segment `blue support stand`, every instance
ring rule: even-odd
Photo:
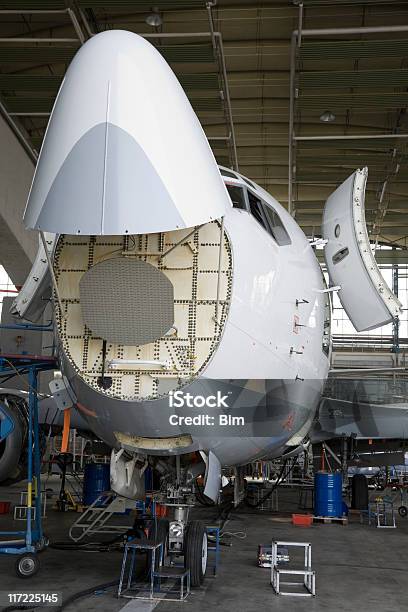
[[[38,564],[32,556],[46,547],[46,541],[43,535],[41,505],[41,457],[38,416],[38,372],[56,369],[56,362],[54,358],[38,356],[18,355],[0,355],[0,384],[2,378],[14,375],[28,375],[29,392],[28,407],[27,460],[27,510],[25,531],[0,531],[0,554],[7,554],[20,555],[21,561],[21,567],[17,574],[26,577],[35,573],[38,568]]]
[[[212,553],[212,558],[207,561],[207,567],[213,569],[213,576],[216,577],[220,560],[220,527],[216,526],[206,526],[207,536],[212,536],[216,541],[212,544],[207,546],[208,553]]]

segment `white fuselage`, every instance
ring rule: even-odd
[[[218,169],[208,140],[179,82],[157,49],[137,34],[115,30],[95,35],[81,47],[66,72],[49,121],[24,216],[25,226],[45,233],[55,275],[54,304],[61,368],[76,396],[77,406],[93,431],[114,448],[145,454],[172,455],[212,449],[222,464],[242,464],[262,455],[276,456],[301,443],[310,427],[328,370],[329,324],[321,270],[309,242],[292,217],[263,189],[230,170]],[[245,428],[218,429],[209,425],[190,427],[188,421],[171,424],[170,392],[176,390],[204,397],[220,394],[228,398],[227,416],[246,418]],[[35,282],[24,288],[15,309],[23,315],[29,302],[23,302],[28,292],[33,300],[42,299],[35,287],[39,277],[46,283],[48,271],[43,254],[35,261],[42,273],[33,275]],[[227,196],[232,187],[241,191],[241,209]],[[207,417],[216,418],[222,408],[208,408]]]
[[[113,447],[125,446],[128,450],[164,455],[184,453],[196,450],[213,451],[223,465],[241,464],[262,456],[276,456],[301,443],[306,436],[314,416],[329,366],[327,332],[327,305],[321,270],[312,248],[299,226],[279,203],[258,186],[249,187],[242,179],[224,179],[226,183],[250,191],[276,212],[289,237],[288,244],[280,245],[249,211],[231,207],[224,219],[224,229],[231,249],[232,275],[228,309],[221,335],[206,364],[195,378],[178,386],[184,392],[207,395],[221,391],[232,395],[230,415],[248,415],[249,419],[260,420],[259,426],[245,429],[242,435],[237,427],[222,432],[204,424],[193,429],[184,423],[169,424],[169,419],[174,411],[170,405],[168,393],[159,393],[156,398],[123,398],[113,396],[111,390],[98,389],[87,382],[72,362],[72,354],[67,356],[63,341],[61,355],[63,368],[78,398],[78,405],[93,431]],[[95,364],[100,356],[100,346],[96,342]],[[191,436],[189,444],[179,442],[187,435]],[[209,415],[217,415],[217,408],[206,410]],[[61,289],[63,301],[70,298]]]

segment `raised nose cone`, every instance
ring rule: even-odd
[[[114,235],[151,233],[195,226],[223,216],[230,203],[212,153],[200,124],[177,79],[158,51],[140,36],[124,31],[111,31],[99,34],[87,42],[77,53],[66,74],[54,106],[38,162],[24,217],[26,227],[57,233],[96,235]]]

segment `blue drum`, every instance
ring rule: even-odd
[[[110,463],[89,463],[85,465],[83,487],[83,503],[87,506],[91,505],[99,496],[102,493],[110,490]]]
[[[341,473],[334,473],[318,472],[315,474],[314,497],[314,508],[315,516],[330,517],[342,517],[343,513],[342,488],[342,477]]]

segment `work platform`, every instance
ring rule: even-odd
[[[43,535],[42,518],[41,470],[41,456],[38,414],[38,374],[43,371],[56,369],[56,359],[37,355],[26,355],[0,354],[0,383],[16,375],[28,377],[28,410],[27,451],[27,481],[25,523],[25,529],[16,531],[0,531],[0,554],[17,555],[15,568],[18,576],[26,578],[35,574],[39,568],[37,553],[45,549],[47,545],[47,538]],[[5,405],[0,406],[0,412],[3,416],[2,421],[6,423],[1,429],[0,441],[4,441],[13,431],[14,425]]]

